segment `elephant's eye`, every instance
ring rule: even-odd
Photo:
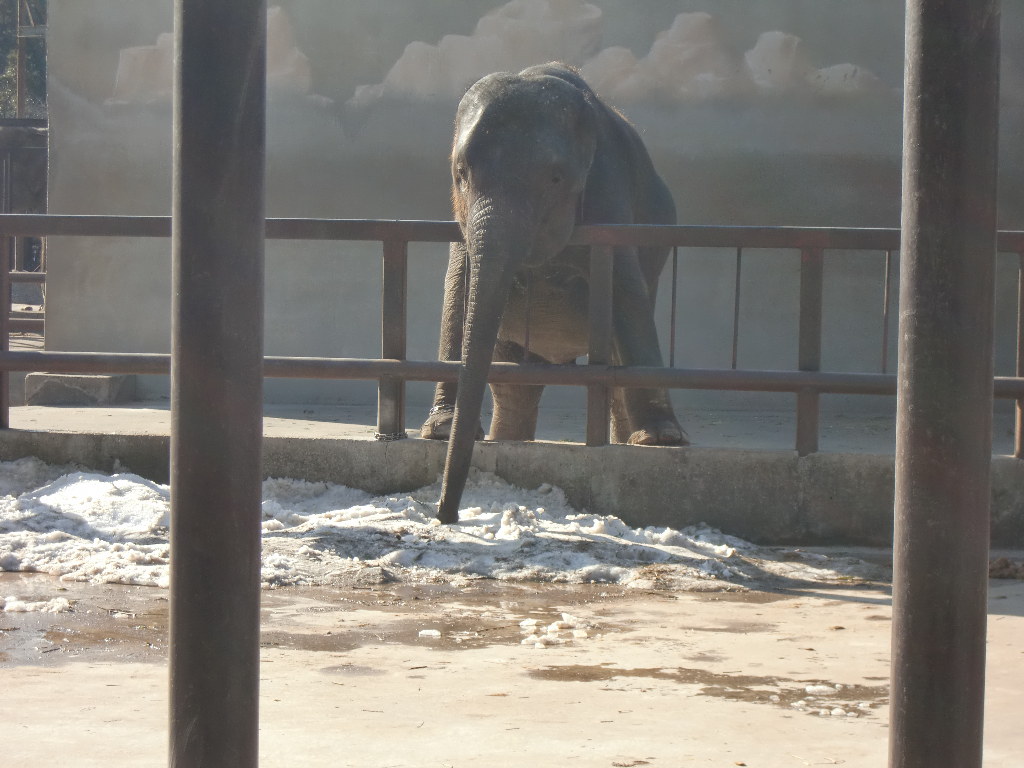
[[[460,165],[455,168],[455,176],[457,181],[461,183],[466,181],[467,173],[465,166]]]
[[[558,185],[562,183],[563,179],[562,174],[554,173],[551,178],[552,185]]]

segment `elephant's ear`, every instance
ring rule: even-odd
[[[573,144],[580,155],[579,161],[583,169],[583,176],[588,176],[597,150],[601,116],[604,105],[593,91],[588,87],[581,90],[582,98],[582,106],[579,114],[577,128],[577,141]]]
[[[588,193],[594,192],[594,182],[593,171],[598,152],[601,116],[606,108],[599,98],[588,86],[587,87],[581,90],[583,97],[583,107],[580,112],[578,132],[580,138],[575,145],[581,156],[579,161],[584,169],[582,175],[585,180],[577,200],[576,224],[585,223],[585,215]]]

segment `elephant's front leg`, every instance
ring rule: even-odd
[[[508,440],[529,441],[535,439],[539,405],[544,387],[539,385],[492,384],[493,412],[488,440]],[[500,340],[495,347],[494,360],[505,362],[521,362],[524,357],[523,346],[509,342]],[[532,354],[528,356],[530,362],[546,362]]]
[[[438,359],[444,361],[461,361],[462,353],[465,314],[467,257],[465,246],[461,243],[452,243],[449,252],[449,261],[445,278]],[[441,382],[436,385],[433,403],[427,419],[420,430],[422,438],[444,440],[449,439],[454,412],[457,388],[456,382]],[[483,430],[478,427],[478,440],[483,438]]]
[[[663,361],[653,314],[653,304],[633,249],[625,249],[616,253],[614,272],[613,307],[614,330],[613,339],[616,362],[621,365],[663,367]],[[622,395],[631,430],[627,443],[639,445],[688,445],[689,441],[675,416],[667,391],[663,389],[638,387],[623,390]]]

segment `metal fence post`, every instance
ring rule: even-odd
[[[1018,281],[1016,346],[1015,376],[1019,378],[1024,377],[1024,252],[1019,252],[1018,257]],[[1014,455],[1017,459],[1024,459],[1024,399],[1016,398],[1015,405]]]
[[[732,333],[731,360],[731,369],[736,370],[738,363],[738,352],[740,320],[740,305],[742,281],[742,261],[743,249],[737,246],[735,261],[734,298]]]
[[[24,0],[15,0],[16,6],[16,81],[15,85],[16,95],[16,115],[19,119],[25,116],[27,100],[27,84],[26,80],[27,64],[27,54],[22,33],[23,24],[22,13]]]
[[[10,326],[11,292],[10,273],[12,257],[16,251],[17,238],[4,235],[0,237],[0,352],[10,351]],[[13,208],[13,152],[9,149],[4,151],[0,165],[0,213],[9,214]],[[0,370],[0,429],[8,429],[10,425],[10,372]]]
[[[591,250],[589,294],[589,332],[588,365],[608,365],[611,361],[612,305],[612,277],[614,262],[614,249],[610,246],[593,246]],[[587,412],[586,445],[591,446],[607,446],[609,438],[610,388],[605,384],[594,384],[587,387]]]
[[[173,279],[172,356],[170,675],[170,765],[174,768],[257,766],[258,758],[258,719],[264,242],[265,74],[266,0],[175,0],[176,71],[174,80],[172,234]]]
[[[408,241],[384,240],[383,246],[382,291],[382,358],[404,360],[407,353],[407,280]],[[405,381],[399,378],[387,377],[380,380],[378,386],[378,419],[376,437],[381,440],[401,439],[407,437],[405,430]]]
[[[890,765],[895,768],[976,768],[982,765],[991,450],[999,57],[999,0],[907,0],[898,397],[897,416]]]
[[[821,248],[809,248],[801,250],[799,311],[798,369],[802,371],[820,371],[821,358],[824,257]],[[817,390],[805,390],[797,393],[797,421],[796,448],[799,455],[803,456],[817,451],[819,442],[819,426],[820,396]]]
[[[7,353],[10,349],[11,315],[12,302],[11,300],[12,286],[10,268],[11,254],[8,250],[0,248],[0,351]],[[10,390],[11,380],[10,371],[0,371],[0,429],[8,429],[10,425],[10,417],[11,395]]]

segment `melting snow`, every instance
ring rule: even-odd
[[[702,524],[678,530],[664,527],[632,528],[617,517],[597,515],[571,508],[561,490],[546,484],[532,490],[518,489],[489,474],[475,473],[466,488],[459,526],[442,526],[435,520],[439,483],[407,494],[376,496],[343,486],[290,479],[270,479],[263,482],[263,586],[346,584],[388,581],[443,582],[478,578],[575,583],[606,582],[638,588],[736,589],[773,579],[829,581],[879,577],[872,567],[860,561],[757,546]],[[66,579],[167,587],[169,574],[169,488],[131,474],[108,475],[50,466],[34,458],[0,463],[0,570],[46,572]],[[59,605],[27,603],[11,596],[0,602],[4,610],[63,610]]]

